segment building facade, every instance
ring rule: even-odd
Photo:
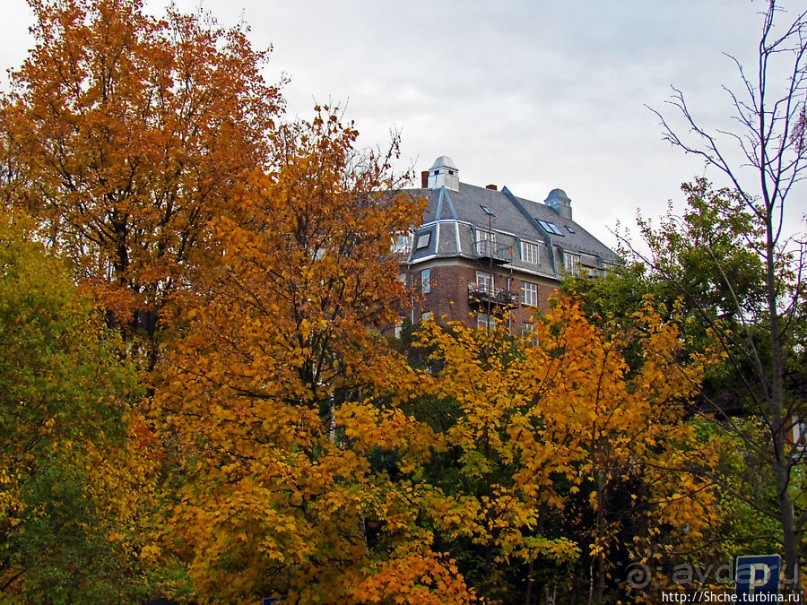
[[[520,198],[504,187],[500,190],[495,186],[480,187],[459,182],[459,169],[449,157],[442,155],[422,177],[421,188],[410,191],[414,196],[426,198],[429,202],[421,224],[416,227],[406,243],[405,273],[415,293],[411,317],[413,324],[425,319],[458,320],[471,325],[492,327],[498,322],[506,322],[513,333],[531,331],[535,310],[548,310],[548,299],[567,274],[598,276],[620,260],[617,255],[572,219],[571,199],[559,188],[551,191],[543,204]]]

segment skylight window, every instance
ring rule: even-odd
[[[560,236],[564,236],[564,234],[554,223],[547,221],[536,219],[543,228],[548,232]]]
[[[485,205],[480,205],[480,207],[487,215],[492,216],[493,216],[493,214],[489,207]]]
[[[569,232],[570,233],[574,234],[575,233],[575,229],[571,226],[569,225],[565,225],[566,228]]]

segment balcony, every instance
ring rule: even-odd
[[[494,241],[483,239],[474,242],[474,247],[475,255],[478,260],[490,262],[498,265],[512,263],[512,247],[505,245],[499,245]]]
[[[480,284],[473,282],[468,283],[469,302],[472,307],[478,308],[489,309],[497,306],[507,309],[511,309],[518,306],[518,296],[516,293],[506,289],[496,289],[487,284]]]

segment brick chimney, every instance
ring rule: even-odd
[[[487,189],[495,191],[498,191],[498,189],[497,185],[493,184],[489,184],[486,186],[486,190]]]
[[[421,172],[421,188],[428,188],[429,184],[429,170],[425,170]]]

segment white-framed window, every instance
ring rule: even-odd
[[[423,269],[421,272],[421,291],[425,294],[430,292],[431,288],[431,284],[430,269]]]
[[[521,282],[521,301],[523,305],[530,306],[537,306],[538,302],[538,295],[537,284],[528,282]]]
[[[416,250],[427,248],[429,246],[431,237],[431,231],[418,235],[416,245]]]
[[[539,343],[537,335],[534,330],[534,325],[529,322],[523,322],[521,325],[521,331],[522,337],[528,340],[527,345],[533,347],[538,345]]]
[[[492,231],[483,230],[478,228],[477,233],[477,241],[485,241],[496,242],[496,233]]]
[[[580,265],[580,259],[579,255],[572,253],[564,251],[563,255],[564,265],[564,269],[568,274],[575,275],[579,275]]]
[[[481,328],[491,330],[495,329],[495,319],[493,315],[486,313],[481,313],[481,312],[477,314],[477,324],[478,328]]]
[[[476,252],[480,255],[491,255],[495,252],[496,244],[496,233],[491,231],[481,230],[476,230]]]
[[[394,255],[405,257],[411,254],[412,234],[400,234],[395,236],[391,249]]]
[[[521,241],[521,257],[523,262],[533,264],[539,264],[540,260],[538,244],[529,242]]]
[[[494,294],[494,278],[492,274],[487,272],[477,271],[476,274],[476,278],[477,288],[479,292],[486,294]]]

